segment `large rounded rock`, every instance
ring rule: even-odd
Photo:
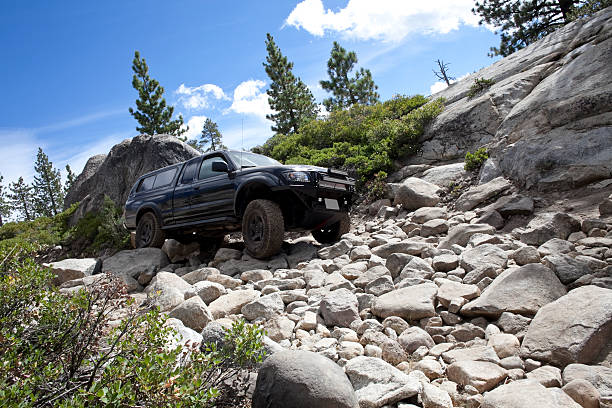
[[[512,185],[510,182],[502,177],[498,177],[488,182],[477,186],[471,187],[458,198],[455,205],[458,209],[466,211],[473,209],[485,201],[496,196],[509,189]]]
[[[527,407],[566,408],[582,408],[574,400],[558,388],[548,389],[536,381],[530,380],[524,380],[507,383],[485,394],[483,402],[479,408],[523,408]]]
[[[153,306],[158,306],[162,312],[171,310],[183,302],[185,298],[185,293],[189,291],[192,287],[189,283],[185,282],[182,278],[173,273],[167,272],[159,272],[151,281],[149,285],[146,287],[145,292]]]
[[[450,380],[464,386],[470,385],[477,389],[481,393],[489,390],[493,388],[508,376],[506,370],[494,363],[483,361],[473,361],[465,360],[453,363],[447,367],[447,375]]]
[[[276,353],[266,359],[259,371],[255,390],[252,401],[252,408],[359,408],[358,401],[352,386],[342,369],[331,360],[318,354],[306,351],[285,350]]]
[[[411,354],[420,347],[424,346],[428,348],[432,348],[435,344],[431,336],[424,330],[416,326],[414,326],[407,329],[402,332],[398,339],[399,344],[410,354]]]
[[[238,314],[243,306],[260,297],[261,293],[258,291],[250,289],[244,290],[236,290],[221,296],[209,304],[209,309],[214,318],[217,319],[233,314]]]
[[[93,157],[77,180],[67,193],[64,202],[64,209],[77,202],[81,202],[78,213],[82,216],[87,212],[97,210],[102,207],[104,196],[108,196],[115,204],[123,206],[136,180],[145,173],[199,156],[199,152],[172,135],[140,135],[123,141],[112,148],[108,155]]]
[[[520,232],[520,239],[524,244],[538,246],[554,238],[558,238],[564,240],[568,237],[570,233],[575,232],[580,230],[580,221],[569,215],[564,213],[543,213],[530,221],[525,230]]]
[[[401,317],[407,320],[418,320],[427,317],[435,316],[434,302],[438,289],[436,285],[432,283],[425,283],[395,290],[384,294],[376,298],[372,306],[372,313],[381,318],[386,318],[392,316],[396,316]]]
[[[167,256],[161,249],[155,248],[140,248],[138,249],[121,251],[113,256],[103,261],[102,269],[102,273],[108,273],[120,277],[128,284],[137,279],[142,272],[149,272],[154,273],[170,263]]]
[[[466,246],[473,235],[478,233],[487,234],[494,234],[496,228],[488,224],[459,224],[450,228],[446,238],[442,240],[438,246],[439,249],[449,249],[454,245]]]
[[[43,266],[51,268],[51,270],[55,277],[52,282],[55,286],[59,286],[65,282],[76,279],[82,278],[93,274],[97,263],[96,259],[90,258],[86,258],[82,259],[66,259],[48,264],[43,264]]]
[[[440,198],[437,193],[440,188],[434,184],[428,182],[414,177],[410,177],[402,182],[395,196],[394,203],[396,204],[400,204],[407,210],[414,210],[423,207],[432,207],[439,203]]]
[[[359,319],[358,300],[355,294],[347,289],[338,289],[327,294],[321,301],[319,310],[322,317],[324,318],[326,325],[331,326],[349,327],[352,321]]]
[[[487,265],[492,266],[497,269],[506,267],[508,257],[504,250],[493,244],[483,244],[462,253],[461,266],[467,273],[483,265]]]
[[[408,375],[386,362],[379,358],[373,357],[360,356],[349,360],[345,367],[346,373],[350,380],[358,398],[360,407],[371,408],[379,408],[388,404],[392,404],[411,397],[417,394],[421,388],[419,381],[414,377]]]
[[[612,406],[612,368],[599,365],[570,364],[563,370],[562,376],[564,385],[566,385],[577,380],[586,380],[595,387],[599,394],[602,403],[606,403],[610,406]]]
[[[571,291],[566,295],[540,309],[531,323],[522,344],[521,354],[526,357],[548,362],[555,365],[562,366],[572,363],[590,363],[606,358],[605,354],[610,352],[610,340],[612,336],[612,290],[593,286],[584,286]]]
[[[530,264],[517,268],[509,269],[498,275],[480,297],[468,303],[461,309],[461,313],[468,316],[481,316],[497,318],[504,312],[509,312],[532,316],[543,306],[566,294],[566,289],[554,273],[548,268],[540,264]]]
[[[196,296],[186,300],[176,307],[169,313],[169,317],[181,320],[185,326],[200,333],[213,318],[204,301],[200,297]]]

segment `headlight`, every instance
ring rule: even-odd
[[[293,182],[298,182],[303,183],[310,182],[310,174],[307,172],[296,171],[292,172],[288,172],[284,173],[284,175],[287,179],[288,181]]]

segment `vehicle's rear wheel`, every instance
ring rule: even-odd
[[[280,250],[284,236],[284,220],[282,212],[279,206],[273,201],[262,199],[258,199],[250,202],[246,207],[242,221],[242,227],[243,239],[248,252],[253,256],[257,258],[267,258],[277,254]]]
[[[349,232],[350,228],[350,218],[348,213],[342,213],[340,220],[334,223],[327,225],[323,228],[311,231],[314,238],[320,243],[325,244],[337,242],[341,237],[343,235]]]
[[[165,240],[165,235],[155,214],[151,212],[147,212],[142,216],[138,222],[136,230],[135,242],[137,248],[141,248],[152,247],[161,248]]]

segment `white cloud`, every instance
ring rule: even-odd
[[[31,130],[27,129],[0,129],[0,145],[3,147],[0,150],[0,173],[4,178],[3,182],[5,186],[21,177],[28,183],[32,181],[34,173],[33,165],[35,161],[40,142]]]
[[[232,111],[236,113],[254,115],[265,121],[266,115],[273,112],[268,103],[268,96],[263,88],[266,86],[266,82],[259,80],[249,80],[241,83],[235,88],[233,96],[233,102],[228,111]]]
[[[183,105],[186,109],[197,110],[208,108],[211,106],[211,99],[218,100],[228,100],[230,99],[219,86],[212,84],[206,84],[195,87],[188,87],[183,84],[182,83],[175,92],[178,96],[178,102]]]
[[[200,134],[202,132],[203,126],[207,118],[206,116],[193,116],[187,121],[186,125],[188,128],[187,132],[182,135],[186,136],[188,140],[197,138]]]
[[[479,18],[472,14],[473,0],[430,0],[426,2],[403,0],[349,0],[347,6],[336,11],[324,8],[322,0],[303,0],[294,9],[286,19],[286,24],[303,29],[316,36],[322,36],[327,32],[338,32],[351,39],[366,40],[379,40],[385,42],[398,42],[412,34],[446,34],[457,29],[463,24],[477,27]]]
[[[443,81],[440,81],[436,82],[430,86],[430,95],[434,95],[434,94],[443,90],[447,88],[449,86]],[[450,83],[453,84],[456,82],[460,81],[470,75],[469,73],[466,74],[454,80],[450,80]]]

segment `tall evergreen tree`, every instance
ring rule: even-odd
[[[0,226],[2,226],[4,219],[9,217],[11,213],[11,208],[10,204],[8,200],[7,190],[3,184],[3,177],[4,176],[0,175]]]
[[[266,47],[268,54],[264,64],[265,70],[271,81],[270,87],[267,91],[269,105],[276,112],[265,117],[274,122],[272,130],[281,134],[297,133],[301,124],[310,119],[315,118],[318,110],[314,97],[308,88],[301,80],[292,73],[293,63],[288,61],[274,41],[273,37],[268,32],[266,42]]]
[[[145,59],[140,57],[140,53],[136,50],[132,68],[134,72],[132,86],[138,91],[139,97],[136,102],[137,111],[130,107],[129,111],[137,121],[140,126],[136,126],[136,130],[141,133],[150,135],[161,134],[171,134],[182,140],[186,139],[180,136],[188,130],[183,127],[184,123],[183,118],[180,114],[177,120],[171,120],[175,108],[167,105],[163,97],[164,89],[157,80],[150,77],[148,71],[148,66]]]
[[[76,179],[76,175],[73,173],[69,164],[67,164],[65,168],[66,168],[66,179],[64,189],[64,194],[68,194],[67,193],[74,183]]]
[[[575,18],[576,10],[587,11],[591,13],[610,5],[610,0],[597,1],[589,0],[484,0],[476,3],[471,12],[481,17],[480,24],[486,23],[499,28],[501,36],[499,48],[491,46],[489,56],[507,56],[520,49],[551,33],[560,27],[570,22]]]
[[[348,76],[358,61],[355,51],[347,52],[339,43],[334,41],[330,57],[327,63],[328,69],[329,81],[324,80],[320,81],[322,88],[334,95],[324,100],[323,103],[328,111],[336,109],[342,109],[357,104],[362,104],[369,105],[378,102],[379,94],[375,91],[379,88],[373,81],[371,73],[368,69],[360,68],[352,78]]]
[[[22,176],[20,177],[17,182],[10,183],[9,187],[10,193],[8,196],[11,208],[16,212],[20,214],[22,219],[29,221],[33,219],[35,214],[33,208],[33,200],[31,194],[32,187],[25,183]]]
[[[221,132],[219,131],[217,123],[216,123],[209,118],[207,118],[204,124],[200,137],[200,143],[202,152],[207,152],[222,149],[226,149],[227,147],[223,145]]]
[[[49,161],[48,157],[39,146],[37,158],[34,168],[36,173],[33,183],[34,197],[34,206],[38,214],[45,216],[53,216],[60,212],[63,205],[64,192],[61,181],[60,171],[53,167],[53,163]]]

